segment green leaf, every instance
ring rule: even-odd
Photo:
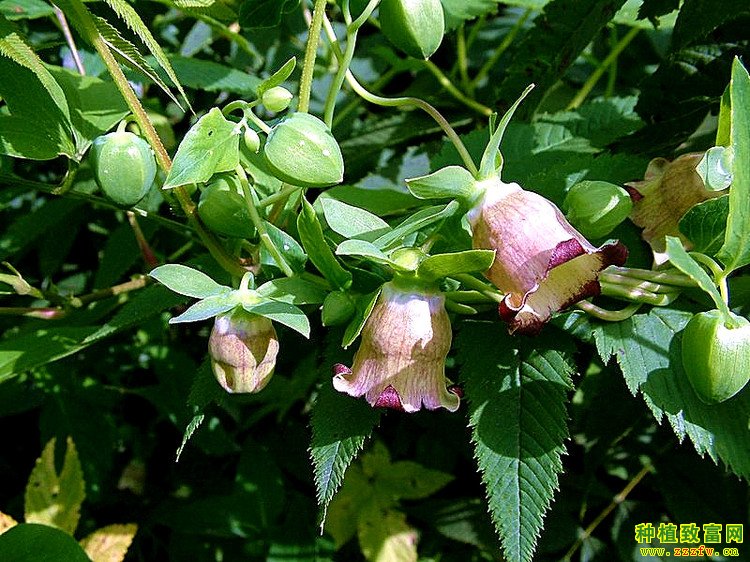
[[[418,535],[416,530],[408,525],[405,514],[392,508],[384,508],[380,505],[378,500],[373,500],[360,512],[358,524],[358,537],[361,550],[366,559],[373,562],[416,562],[418,558],[416,545]]]
[[[53,561],[78,562],[92,562],[77,541],[67,533],[46,525],[32,524],[19,524],[0,536],[0,559],[4,562],[30,562]]]
[[[534,20],[534,27],[526,33],[518,44],[512,61],[505,71],[505,78],[500,85],[496,105],[509,108],[519,95],[531,82],[537,86],[525,104],[523,114],[530,115],[537,106],[548,89],[563,76],[569,67],[622,6],[625,0],[581,0],[572,3],[567,0],[554,0],[545,5],[543,13]]]
[[[301,210],[297,220],[297,228],[303,246],[313,264],[328,281],[335,287],[341,290],[348,289],[352,282],[352,274],[344,269],[334,255],[325,239],[322,228],[312,205],[303,197]]]
[[[480,272],[488,270],[494,261],[495,254],[494,250],[467,250],[467,251],[434,255],[427,258],[421,262],[417,270],[417,275],[421,278],[428,280],[436,280],[453,275],[461,273],[465,273]]]
[[[287,278],[283,277],[271,280],[258,287],[257,292],[263,296],[276,300],[296,305],[315,304],[320,304],[325,300],[327,291],[318,284],[309,281],[297,276]]]
[[[680,334],[693,315],[688,312],[654,307],[648,314],[637,314],[621,322],[602,322],[595,326],[594,337],[599,354],[605,363],[614,357],[621,369],[630,392],[635,396],[639,391],[658,423],[666,417],[679,440],[689,437],[699,455],[708,454],[716,463],[720,458],[732,472],[744,478],[750,477],[750,459],[746,453],[750,448],[750,433],[747,429],[747,421],[750,414],[750,393],[745,392],[735,399],[716,405],[706,405],[695,394],[682,368]]]
[[[218,283],[204,273],[184,265],[178,264],[166,264],[155,268],[148,275],[164,285],[171,290],[179,294],[199,299],[228,293],[231,289]]]
[[[55,527],[71,535],[75,532],[80,516],[80,508],[85,498],[85,488],[81,466],[75,446],[69,436],[62,469],[58,476],[55,466],[55,437],[48,442],[30,475],[25,494],[24,514],[27,523],[38,523]]]
[[[290,59],[268,78],[260,83],[260,84],[257,88],[257,95],[259,99],[264,92],[274,87],[282,85],[287,80],[294,70],[296,65],[296,57],[291,57]],[[246,2],[247,5],[250,2]]]
[[[492,133],[482,156],[480,166],[478,179],[482,180],[487,179],[494,175],[499,177],[501,173],[503,165],[503,157],[499,150],[500,144],[507,128],[514,114],[522,102],[530,93],[534,87],[534,83],[527,86],[502,117]],[[491,128],[494,121],[495,113],[490,120]]]
[[[184,86],[208,92],[226,92],[235,93],[247,97],[254,96],[261,83],[258,77],[243,71],[211,61],[174,55],[170,55],[169,59],[173,66],[175,72]]]
[[[349,347],[360,334],[376,303],[383,287],[368,295],[364,295],[357,301],[355,314],[352,320],[346,328],[342,341],[342,347],[345,349]]]
[[[179,101],[172,93],[167,85],[155,71],[137,48],[129,41],[122,36],[118,29],[113,26],[103,18],[96,16],[92,19],[101,37],[109,48],[120,61],[129,67],[139,72],[154,83],[174,101],[179,107]]]
[[[310,332],[310,325],[308,319],[302,310],[291,304],[279,301],[266,301],[258,304],[246,305],[242,305],[246,311],[263,316],[288,327],[309,338]]]
[[[710,199],[694,206],[680,219],[679,226],[680,232],[686,236],[693,244],[693,250],[709,255],[715,255],[724,243],[727,217],[729,212],[729,195],[724,195],[720,197]]]
[[[308,256],[298,242],[291,236],[271,223],[264,221],[269,236],[274,244],[281,254],[284,259],[296,274],[304,272]],[[261,246],[261,263],[264,265],[279,267],[274,259],[268,252],[265,246]]]
[[[473,19],[496,11],[501,0],[441,0],[443,7],[447,30],[453,29],[459,25],[464,21]],[[543,6],[545,0],[528,0],[526,1],[535,2]]]
[[[0,96],[6,102],[10,115],[0,113],[0,154],[7,154],[15,157],[36,160],[49,160],[61,155],[74,159],[76,152],[68,116],[69,112],[63,96],[62,107],[56,103],[38,77],[33,71],[12,61],[4,56],[0,56],[0,74],[3,78],[0,82]],[[56,89],[62,96],[62,89],[55,82]]]
[[[465,322],[458,336],[458,356],[470,411],[470,422],[476,458],[486,488],[490,512],[501,538],[506,558],[514,562],[531,561],[542,526],[544,514],[550,506],[554,490],[558,487],[558,475],[562,470],[561,457],[568,434],[566,423],[567,393],[573,388],[570,377],[574,369],[563,339],[558,334],[534,339],[530,344],[506,334],[497,324],[485,322]],[[516,344],[529,346],[516,351]]]
[[[201,413],[202,414],[196,414],[191,420],[185,429],[181,443],[179,447],[176,452],[176,457],[175,462],[179,462],[180,457],[187,443],[194,433],[200,426],[205,419],[205,415]]]
[[[729,195],[729,213],[724,244],[716,256],[725,264],[727,274],[750,263],[750,230],[747,226],[750,222],[750,110],[750,76],[739,60],[735,58],[732,67],[732,76],[730,84],[731,110],[731,146],[733,154],[732,169],[732,184]]]
[[[715,145],[718,146],[727,147],[731,145],[731,103],[730,88],[728,84],[721,97]]]
[[[336,250],[336,255],[345,256],[352,256],[363,257],[375,262],[395,267],[394,262],[375,245],[364,240],[350,239],[352,240],[346,240],[339,245]]]
[[[726,318],[730,316],[727,304],[723,300],[715,283],[702,267],[685,250],[679,238],[670,236],[666,236],[666,253],[670,261],[675,267],[688,276],[704,291],[714,300],[716,307],[724,313]]]
[[[206,297],[191,306],[181,314],[168,320],[170,324],[184,323],[202,321],[216,316],[232,309],[239,304],[236,296],[236,292]]]
[[[321,387],[312,410],[311,422],[312,428],[312,439],[310,453],[313,466],[317,500],[322,510],[322,521],[325,522],[327,508],[343,480],[346,471],[379,421],[380,413],[363,400],[357,400],[335,391],[329,378]]]
[[[410,216],[390,231],[377,238],[373,243],[377,248],[384,249],[390,247],[402,241],[405,237],[426,227],[446,219],[454,214],[459,210],[460,204],[455,200],[443,206],[437,206],[421,209]]]
[[[185,136],[179,146],[163,188],[167,189],[189,184],[206,182],[216,173],[234,170],[239,162],[239,151],[240,129],[236,124],[227,120],[218,108],[212,108],[209,112],[198,120]]]
[[[240,7],[239,18],[239,22],[242,27],[248,29],[256,29],[276,27],[280,24],[283,15],[294,10],[299,3],[299,0],[245,0]]]
[[[453,480],[454,476],[440,471],[429,469],[415,462],[409,461],[399,461],[389,465],[386,469],[377,475],[376,486],[383,495],[391,495],[398,499],[412,500],[425,498],[435,493]]]
[[[405,180],[409,191],[416,197],[422,199],[445,198],[456,198],[464,201],[470,199],[475,190],[475,179],[465,168],[458,166],[447,166],[427,175]]]
[[[166,55],[157,41],[153,36],[148,28],[136,11],[126,0],[104,0],[112,9],[141,40],[145,45],[172,82],[176,86],[188,108],[191,108],[189,101],[182,86],[179,81]]]
[[[373,240],[385,232],[390,231],[390,226],[384,221],[375,215],[363,209],[355,207],[329,197],[319,198],[327,224],[335,232],[346,238],[357,238],[369,240]]]
[[[743,0],[723,0],[720,5],[704,0],[685,0],[679,12],[672,35],[671,47],[672,51],[678,51],[696,40],[701,39],[709,33],[724,23],[748,14],[748,3]]]
[[[321,197],[325,198],[329,197],[339,201],[368,211],[381,217],[388,215],[399,215],[412,208],[421,206],[425,203],[408,193],[391,189],[376,189],[345,185],[339,185],[327,189]]]
[[[41,0],[0,0],[0,14],[9,20],[32,19],[47,17],[54,15],[54,11],[51,5]]]

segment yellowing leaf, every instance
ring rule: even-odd
[[[324,529],[333,537],[337,549],[344,545],[356,534],[360,512],[366,504],[370,502],[373,490],[359,464],[355,464],[350,466],[346,473],[343,485],[330,503]]]
[[[371,562],[416,562],[418,557],[416,546],[417,542],[417,532],[407,524],[405,515],[401,512],[384,508],[374,500],[360,514],[358,529],[360,547],[367,560]]]
[[[118,524],[110,525],[97,530],[85,538],[79,541],[86,553],[93,562],[121,562],[124,558],[137,530],[137,525],[131,523],[122,525]]]
[[[0,535],[11,528],[18,524],[12,517],[4,513],[0,512]]]
[[[27,523],[38,523],[59,528],[72,536],[76,528],[80,517],[80,507],[85,497],[84,481],[79,459],[72,439],[68,438],[62,470],[58,476],[55,466],[55,438],[48,442],[30,475],[25,494],[25,518]]]

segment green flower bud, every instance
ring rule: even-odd
[[[91,149],[92,166],[96,182],[107,197],[117,204],[123,207],[131,207],[138,203],[146,194],[153,183],[156,173],[156,163],[152,150],[146,141],[134,134],[126,131],[120,131],[101,136],[94,140]]]
[[[279,347],[278,337],[271,321],[264,317],[249,313],[239,307],[231,311],[217,316],[209,340],[209,351],[213,372],[218,382],[229,393],[255,393],[263,389],[269,382],[273,372]]]
[[[245,145],[251,152],[256,153],[259,151],[261,142],[259,135],[256,131],[248,127],[245,130],[243,137]]]
[[[344,164],[339,145],[324,122],[314,116],[304,113],[294,113],[274,126],[264,146],[264,154],[267,162],[276,177],[285,182],[302,187],[327,187],[343,181]]]
[[[427,59],[438,49],[442,41],[445,29],[443,9],[440,0],[383,0],[380,5],[379,16],[382,31],[390,42],[407,54],[419,59]]]
[[[264,106],[269,110],[275,112],[283,111],[289,107],[290,103],[293,98],[293,94],[288,90],[281,86],[275,86],[262,93],[261,100]]]
[[[695,315],[688,324],[682,334],[682,352],[683,366],[688,379],[699,398],[710,405],[725,401],[740,392],[745,386],[750,378],[750,321],[743,317],[731,314],[740,327],[727,327],[720,311],[713,310]]]
[[[572,186],[565,199],[563,204],[568,221],[582,234],[588,238],[600,238],[609,234],[612,230],[629,216],[633,206],[632,200],[627,191],[616,185],[601,181],[583,181]]]
[[[207,186],[202,189],[198,207],[199,216],[205,225],[213,231],[226,236],[238,238],[252,238],[255,233],[254,227],[244,198],[239,180],[231,174],[219,174],[213,178]]]

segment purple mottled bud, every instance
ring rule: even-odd
[[[213,372],[218,382],[229,393],[255,393],[263,389],[269,382],[274,369],[279,346],[277,335],[271,321],[264,317],[246,312],[241,307],[217,316],[209,340],[209,351]]]

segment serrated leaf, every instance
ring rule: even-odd
[[[296,65],[296,57],[291,57],[290,59],[268,78],[261,83],[257,88],[257,96],[260,98],[264,92],[274,87],[279,86],[288,79],[294,70]]]
[[[405,514],[392,508],[382,508],[376,500],[368,503],[366,507],[360,514],[358,522],[358,536],[361,550],[366,559],[370,562],[416,562],[418,558],[417,547],[418,532],[408,525]]]
[[[679,226],[680,232],[686,236],[693,244],[693,250],[709,255],[715,255],[721,247],[725,238],[726,223],[729,211],[729,195],[724,195],[698,204],[693,207],[680,219]]]
[[[136,524],[114,524],[98,529],[80,541],[82,547],[92,562],[122,562],[126,555],[136,533],[138,528]]]
[[[611,20],[626,0],[582,0],[572,3],[567,0],[554,0],[545,5],[543,13],[534,20],[534,26],[518,44],[515,57],[505,72],[506,77],[500,85],[497,103],[500,107],[509,107],[530,82],[538,86],[524,105],[523,114],[530,115],[540,102],[542,97],[557,80],[562,77],[568,68],[605,25]]]
[[[247,305],[243,303],[243,307],[246,311],[263,316],[288,327],[309,338],[310,332],[310,325],[307,317],[302,310],[291,304],[279,301],[267,301],[257,304]]]
[[[121,35],[119,31],[102,17],[95,16],[93,20],[100,35],[109,48],[121,62],[133,69],[143,74],[165,92],[175,103],[179,105],[179,101],[172,93],[166,84],[154,70],[135,46]]]
[[[377,248],[384,249],[390,247],[401,241],[407,236],[431,225],[446,219],[450,217],[458,211],[460,204],[455,200],[443,206],[428,207],[417,211],[391,230],[377,238],[373,243]]]
[[[80,516],[80,508],[85,496],[85,488],[81,466],[73,440],[68,436],[62,471],[58,474],[55,465],[55,437],[48,442],[30,475],[25,494],[24,510],[26,523],[38,523],[55,527],[71,535],[75,532]]]
[[[744,478],[750,477],[750,459],[746,453],[750,448],[750,433],[747,428],[750,417],[750,393],[745,392],[730,401],[710,406],[702,402],[694,392],[683,370],[681,356],[681,332],[693,316],[690,312],[659,308],[655,308],[647,314],[637,314],[621,322],[602,322],[595,326],[594,337],[599,354],[605,363],[612,358],[616,359],[629,389],[634,396],[640,392],[655,418],[660,423],[665,416],[679,440],[689,437],[699,455],[708,454],[716,463],[720,459],[736,474]]]
[[[729,195],[729,212],[724,244],[717,255],[726,267],[727,274],[750,263],[750,231],[747,227],[750,222],[750,111],[746,108],[750,107],[750,76],[737,57],[732,64],[732,76],[730,84],[731,112],[731,146],[733,158],[732,163],[732,184]]]
[[[211,277],[200,271],[181,264],[166,264],[157,267],[150,272],[149,276],[153,278],[171,290],[179,294],[199,299],[228,293],[231,289],[214,281]]]
[[[322,521],[325,522],[327,509],[334,495],[343,481],[345,472],[361,449],[380,419],[380,413],[364,401],[355,399],[335,391],[329,378],[322,385],[312,411],[311,421],[312,429],[312,438],[310,454],[313,465],[317,501],[322,510]]]
[[[211,61],[174,55],[170,55],[169,59],[178,77],[185,87],[211,92],[229,92],[248,97],[254,96],[261,82],[259,78],[244,71]]]
[[[302,244],[310,259],[315,266],[334,287],[345,291],[352,283],[352,274],[344,269],[334,255],[325,239],[320,223],[312,205],[303,197],[301,210],[297,220],[297,227]]]
[[[405,180],[407,187],[414,196],[421,199],[444,198],[454,198],[464,200],[469,199],[473,193],[475,182],[474,177],[465,168],[458,166],[447,166],[428,175],[412,178]]]
[[[435,280],[461,273],[465,273],[480,272],[488,270],[494,261],[495,253],[493,250],[468,250],[468,251],[440,254],[426,258],[425,260],[421,262],[417,270],[417,275],[421,278],[429,280]]]
[[[702,0],[685,0],[679,12],[672,35],[671,47],[673,51],[678,51],[691,43],[703,37],[724,23],[750,13],[747,2],[743,0],[723,0],[719,7],[713,2]]]
[[[506,558],[512,562],[531,562],[542,525],[544,515],[550,505],[554,491],[558,486],[558,475],[562,470],[561,456],[565,451],[564,442],[568,435],[566,424],[567,392],[572,389],[571,375],[573,366],[559,336],[535,338],[529,349],[515,350],[515,346],[524,342],[507,335],[497,324],[486,322],[465,322],[458,336],[458,356],[470,411],[470,422],[477,463],[487,490],[489,509],[502,541]]]
[[[252,29],[258,29],[278,26],[281,22],[283,14],[290,12],[299,4],[299,0],[245,0],[240,7],[239,18],[239,23],[243,28]]]
[[[185,429],[181,443],[176,452],[176,457],[175,462],[179,462],[180,457],[187,443],[194,433],[200,426],[203,422],[205,418],[204,414],[200,413],[195,415],[188,424]]]
[[[126,0],[104,0],[110,7],[141,40],[145,45],[172,82],[176,86],[188,108],[191,108],[190,102],[167,57],[158,42],[153,36],[148,28],[136,11]]]
[[[727,318],[731,315],[727,305],[722,298],[717,288],[716,284],[706,272],[685,250],[679,238],[670,236],[666,236],[666,253],[670,261],[675,267],[688,276],[704,291],[712,298],[718,309],[722,311]]]
[[[234,170],[239,162],[239,151],[240,129],[236,124],[227,120],[219,108],[212,108],[209,112],[198,120],[185,136],[179,146],[163,188],[168,189],[189,184],[206,182],[216,173]]]
[[[51,5],[41,0],[0,0],[0,15],[4,16],[9,20],[32,19],[47,17],[54,15],[54,11]]]
[[[170,319],[168,323],[173,324],[203,321],[229,311],[239,304],[236,297],[236,293],[230,292],[230,293],[206,297],[193,304],[181,314]]]
[[[373,240],[384,233],[391,230],[387,223],[375,215],[363,209],[350,205],[329,197],[319,198],[327,224],[335,232],[346,238],[357,238],[369,240]]]

